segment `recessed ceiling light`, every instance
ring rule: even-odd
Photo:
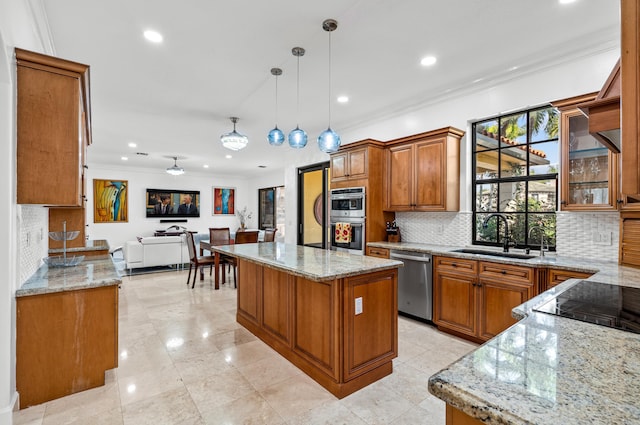
[[[349,101],[349,97],[345,95],[342,95],[337,97],[337,102],[342,103],[347,103]]]
[[[575,2],[577,0],[559,0],[559,3],[562,4],[567,4]]]
[[[123,157],[122,155],[121,160],[126,161],[128,160],[128,157],[124,156]]]
[[[137,144],[133,142],[129,142],[131,143],[128,143],[128,146],[132,148],[138,147],[137,146]]]
[[[231,159],[232,157],[233,156],[228,154],[224,157],[227,159]]]
[[[160,43],[163,41],[163,37],[159,32],[152,30],[145,30],[143,34],[146,39],[154,43]]]
[[[516,70],[520,67],[516,66],[513,66],[509,68],[508,71],[511,72]]]
[[[437,60],[435,56],[427,56],[423,58],[422,58],[420,62],[422,66],[430,66],[434,65],[437,61]]]
[[[205,164],[204,163],[203,168],[209,168],[209,165]]]

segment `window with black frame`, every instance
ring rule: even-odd
[[[259,201],[258,199],[259,207],[258,216],[259,224],[259,228],[263,230],[265,229],[278,228],[283,231],[284,224],[283,220],[284,212],[284,186],[279,186],[277,187],[262,188],[258,190]]]
[[[503,246],[505,235],[505,221],[498,217],[490,217],[491,213],[505,216],[508,226],[510,244],[519,248],[539,249],[543,241],[545,246],[555,251],[559,157],[558,124],[559,114],[556,108],[545,106],[489,118],[472,124],[473,170],[472,178],[473,206],[473,244]]]

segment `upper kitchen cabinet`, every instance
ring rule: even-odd
[[[89,66],[16,48],[17,72],[17,203],[83,207],[85,151],[86,146],[91,143],[91,123],[89,77]]]
[[[593,102],[596,97],[596,92],[553,103],[560,110],[561,118],[560,124],[561,168],[561,209],[578,211],[613,210],[617,209],[618,189],[618,170],[619,154],[613,152],[598,138],[591,133],[589,127],[590,121],[578,107],[586,102]]]
[[[387,142],[387,168],[386,209],[390,211],[459,211],[460,175],[460,140],[465,132],[452,127],[440,129]]]
[[[345,187],[354,185],[350,184],[344,185],[339,182],[349,182],[368,178],[370,168],[375,168],[380,166],[381,162],[374,158],[376,154],[370,151],[377,149],[382,149],[383,143],[369,138],[358,142],[343,146],[338,152],[331,155],[330,163],[331,173],[331,187]]]

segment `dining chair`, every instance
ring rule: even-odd
[[[223,228],[209,228],[210,242],[213,245],[228,245],[232,243],[231,240],[230,229],[228,226]],[[220,259],[220,264],[222,267],[222,283],[226,282],[226,269],[225,267],[226,265],[228,270],[232,265],[232,257],[227,256],[219,253]]]
[[[238,231],[235,235],[235,244],[256,243],[258,242],[258,237],[259,231]],[[234,287],[238,288],[237,287],[236,279],[237,273],[237,262],[235,257],[230,257],[233,266],[234,272]]]
[[[197,253],[194,240],[193,233],[185,231],[190,260],[189,272],[187,282],[188,286],[192,269],[194,269],[194,275],[193,279],[192,288],[194,288],[197,274],[199,267],[209,266],[213,267],[215,263],[215,256],[198,256]]]
[[[277,228],[268,228],[270,229],[265,229],[264,234],[264,239],[263,237],[264,242],[274,242],[275,240],[275,235],[277,231]]]

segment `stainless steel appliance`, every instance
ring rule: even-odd
[[[356,254],[364,255],[366,229],[365,218],[365,187],[353,187],[351,188],[333,189],[330,193],[330,205],[331,247],[332,250],[345,251]],[[348,223],[351,227],[351,238],[350,242],[336,242],[335,233],[337,223]]]
[[[330,193],[330,217],[336,219],[349,217],[354,218],[365,218],[365,187],[351,187],[353,188],[332,189]]]
[[[404,262],[404,267],[398,268],[398,311],[423,319],[431,321],[433,308],[432,259],[431,254],[417,252],[392,250],[390,253],[390,258]]]

